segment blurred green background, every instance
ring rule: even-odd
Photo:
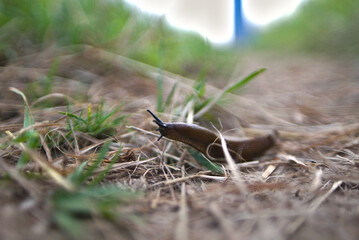
[[[260,50],[265,49],[270,49],[278,51],[303,52],[310,53],[321,53],[333,55],[345,55],[354,56],[359,54],[359,0],[306,0],[299,8],[296,13],[283,21],[280,21],[261,33],[257,38],[253,39],[253,46]]]
[[[183,32],[168,26],[165,19],[144,14],[120,0],[60,0],[56,1],[42,0],[0,0],[0,58],[4,61],[42,50],[54,45],[63,46],[82,44],[87,44],[106,49],[125,56],[184,75],[191,75],[205,69],[210,72],[221,73],[230,71],[243,49],[283,52],[299,52],[352,55],[356,56],[359,52],[359,0],[307,0],[293,16],[254,33],[243,46],[214,47],[199,35],[189,32]]]

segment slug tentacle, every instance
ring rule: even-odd
[[[161,135],[158,139],[158,141],[163,137],[187,144],[199,151],[211,160],[220,161],[225,161],[224,155],[221,143],[216,133],[195,124],[177,123],[165,123],[149,110],[147,110],[154,118],[153,122],[159,126],[158,130]],[[278,133],[276,131],[266,136],[259,137],[243,140],[226,140],[229,152],[235,161],[241,162],[250,160],[261,155],[275,144],[278,137]]]
[[[161,128],[165,128],[166,126],[167,125],[154,114],[148,109],[147,108],[147,112],[148,112],[153,116],[155,120],[152,121],[154,122],[160,127],[156,130],[159,131],[160,131],[161,135],[157,140],[158,142],[163,136],[163,135],[161,131],[160,130]]]

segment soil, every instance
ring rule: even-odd
[[[64,96],[72,97],[75,110],[87,109],[88,103],[96,104],[104,100],[108,109],[123,103],[121,112],[129,115],[126,126],[117,129],[116,141],[123,144],[127,154],[120,163],[116,163],[103,184],[115,184],[140,192],[142,196],[113,211],[120,211],[131,216],[118,225],[97,215],[82,220],[85,231],[82,239],[226,239],[359,239],[359,234],[359,106],[359,65],[356,59],[336,58],[325,56],[285,56],[266,53],[246,53],[231,78],[225,81],[232,82],[259,68],[266,67],[266,71],[235,94],[230,94],[225,102],[216,106],[195,123],[210,127],[208,119],[221,119],[223,131],[234,129],[231,134],[249,137],[265,134],[275,128],[280,134],[277,145],[265,155],[253,161],[238,164],[237,175],[230,171],[224,176],[215,175],[199,166],[188,154],[182,155],[184,149],[183,145],[165,140],[157,141],[155,126],[145,109],[155,110],[157,94],[156,82],[159,71],[155,68],[100,49],[85,47],[81,53],[72,52],[70,48],[52,48],[37,54],[17,59],[0,68],[0,130],[15,132],[22,128],[23,114],[23,100],[7,88],[15,87],[27,94],[36,123],[53,123],[63,116],[58,111],[67,111]],[[1,150],[0,158],[1,199],[0,214],[0,239],[72,239],[70,235],[56,226],[51,220],[51,207],[48,202],[49,192],[55,187],[52,179],[24,181],[24,175],[16,177],[15,166],[20,151],[14,146]],[[173,101],[173,106],[180,106],[184,103],[184,96],[192,92],[193,80],[163,71],[165,95],[169,93],[174,83],[179,82]],[[50,95],[43,100],[39,100],[43,87],[41,78],[51,70],[55,59],[59,64],[53,79],[51,92],[64,95]],[[208,82],[207,96],[218,93],[220,89],[215,87],[226,83]],[[81,149],[101,140],[81,137]],[[177,160],[184,155],[182,165],[171,164],[169,154],[175,155]],[[164,120],[171,121],[173,107],[161,115]],[[34,162],[27,171],[42,173]],[[51,103],[52,107],[40,108],[36,104]],[[13,173],[11,182],[5,172]],[[70,169],[63,159],[62,166]]]

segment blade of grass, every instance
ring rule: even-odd
[[[18,89],[13,87],[10,87],[9,90],[21,96],[22,97],[25,104],[24,121],[24,125],[23,123],[24,128],[28,127],[34,124],[34,121],[32,116],[31,113],[27,99],[24,93]]]
[[[16,88],[10,87],[9,90],[14,92],[22,97],[25,105],[24,115],[23,128],[28,128],[34,125],[34,120],[32,116],[28,102],[26,97],[24,93],[18,89]],[[26,136],[23,140],[28,148],[33,149],[39,146],[39,136],[36,131],[32,128],[26,132]],[[28,154],[23,151],[22,151],[19,159],[17,163],[17,167],[21,167],[25,165],[30,161],[30,157],[29,154]]]
[[[160,71],[159,74],[157,81],[157,110],[158,112],[162,112],[163,110],[163,105],[162,107],[163,99],[163,75],[161,70],[158,71]]]
[[[87,117],[87,121],[86,121],[88,126],[91,126],[92,119],[91,104],[90,102],[88,105]]]
[[[54,82],[53,84],[53,79],[58,69],[59,65],[59,58],[55,58],[55,59],[52,63],[50,67],[49,71],[44,80],[44,87],[43,91],[42,96],[47,95],[51,93],[52,89]]]
[[[82,223],[81,225],[81,221],[72,216],[70,213],[61,211],[56,211],[53,216],[53,219],[56,224],[66,232],[70,234],[74,239],[79,239],[83,236],[85,232]]]
[[[76,168],[74,172],[72,172],[69,176],[68,174],[67,178],[70,182],[77,183],[78,179],[80,178],[84,171],[87,164],[86,160],[85,162],[83,162]]]
[[[83,172],[75,181],[77,185],[81,185],[83,183],[90,177],[103,161],[105,156],[109,149],[111,142],[109,141],[105,143],[100,150],[95,161],[92,165],[90,165],[88,169],[84,171]]]
[[[165,40],[161,39],[159,44],[158,51],[158,72],[159,72],[157,80],[157,91],[158,89],[157,96],[157,110],[158,112],[162,112],[164,111],[163,100],[164,93],[163,80],[163,62],[165,50],[165,46],[164,41]]]
[[[257,76],[262,73],[266,71],[268,69],[264,68],[262,68],[253,72],[247,76],[236,83],[229,87],[224,91],[222,95],[225,94],[230,93],[238,89],[239,89],[252,80]]]
[[[173,86],[170,93],[167,98],[165,104],[166,109],[172,102],[175,91],[178,85],[177,81]]]
[[[61,111],[58,113],[65,115],[69,117],[71,117],[87,125],[88,123],[87,121],[80,117],[74,114],[67,112],[61,112]]]
[[[35,131],[31,131],[33,132],[26,132],[30,134],[30,135],[26,141],[26,147],[31,148],[29,149],[34,149],[40,146],[41,143],[39,134]],[[19,159],[16,166],[20,168],[26,165],[30,160],[30,155],[27,153],[23,151],[21,154]]]
[[[217,96],[213,98],[212,99],[211,101],[207,102],[207,105],[205,105],[194,115],[194,119],[198,119],[199,118],[213,107],[223,96],[236,90],[239,89],[252,80],[261,73],[265,71],[266,70],[265,68],[261,68],[261,69],[255,71],[250,74],[233,85],[226,88],[217,94]]]
[[[224,175],[224,172],[222,167],[215,163],[205,157],[200,153],[190,148],[187,148],[187,149],[190,154],[198,163],[214,173],[221,175]]]
[[[100,125],[104,123],[102,122],[104,122],[110,117],[118,111],[118,109],[122,106],[119,106],[117,107],[112,111],[102,117],[101,120]]]
[[[101,182],[107,175],[116,161],[117,161],[121,152],[122,148],[120,148],[116,153],[114,157],[113,157],[111,161],[105,169],[105,170],[100,173],[91,183],[90,186],[94,186]]]
[[[206,88],[206,79],[204,79],[195,84],[194,89],[196,92],[198,97],[200,98],[204,96]]]

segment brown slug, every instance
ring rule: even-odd
[[[159,141],[163,136],[169,139],[181,142],[189,145],[197,150],[213,161],[225,161],[220,139],[217,134],[203,127],[194,124],[178,123],[165,123],[161,120],[149,110],[147,110],[154,118],[153,122],[154,122],[159,126],[158,130],[161,135],[158,140]],[[275,131],[267,136],[265,136],[242,140],[226,140],[228,149],[233,159],[238,162],[248,161],[254,158],[262,155],[270,148],[275,145],[279,133]]]

